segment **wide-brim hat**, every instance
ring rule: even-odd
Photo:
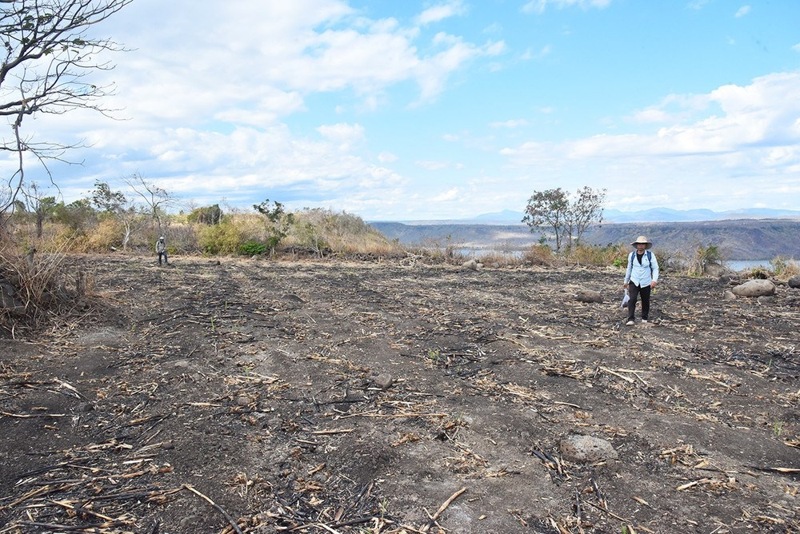
[[[635,241],[630,244],[635,247],[638,244],[644,244],[646,245],[646,249],[650,249],[652,246],[652,242],[642,235],[637,238],[636,241]]]

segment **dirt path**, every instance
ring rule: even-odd
[[[797,328],[800,324],[800,291],[779,286],[776,298],[721,300],[724,287],[714,280],[667,276],[654,295],[653,324],[622,327],[620,271],[464,270],[450,267],[340,263],[294,263],[176,258],[173,267],[159,268],[149,259],[74,258],[88,270],[105,308],[29,342],[3,340],[0,352],[0,533],[73,531],[189,534],[225,532],[451,532],[456,533],[703,532],[800,532],[800,393]],[[611,456],[583,463],[565,453],[561,442],[573,435],[593,436],[614,446]],[[583,288],[602,292],[605,303],[578,303],[572,295]]]

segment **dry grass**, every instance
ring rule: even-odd
[[[6,243],[0,251],[0,280],[3,284],[2,290],[5,294],[6,305],[0,311],[0,331],[4,331],[14,337],[18,329],[36,329],[51,319],[65,316],[94,291],[94,280],[91,274],[81,270],[71,274],[66,271],[64,261],[66,252],[62,249],[47,253],[40,253],[31,247],[26,251]]]

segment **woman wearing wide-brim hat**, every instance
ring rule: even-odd
[[[634,316],[637,299],[641,294],[642,308],[642,323],[647,323],[649,319],[651,289],[656,286],[659,275],[659,268],[656,255],[650,251],[653,243],[644,236],[639,236],[631,245],[637,249],[628,255],[628,262],[623,286],[628,290],[629,297],[628,306],[628,316],[626,325],[630,326],[634,325]]]

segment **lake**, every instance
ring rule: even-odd
[[[725,266],[734,271],[739,272],[760,267],[771,270],[772,269],[771,260],[767,259],[762,260],[744,260],[726,261],[724,262]]]

